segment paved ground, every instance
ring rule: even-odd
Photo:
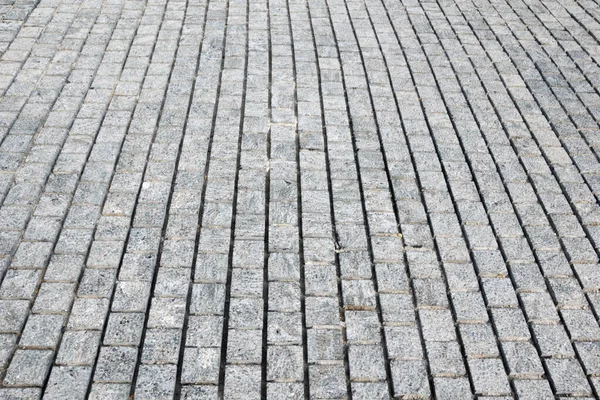
[[[587,0],[0,0],[0,399],[207,399],[279,399],[496,398],[548,399],[561,397],[598,398],[600,391],[600,207],[600,4]]]

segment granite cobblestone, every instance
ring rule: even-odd
[[[600,6],[592,1],[549,0],[0,0],[0,399],[340,399],[597,398],[600,394],[600,262]]]

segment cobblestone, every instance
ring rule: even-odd
[[[599,398],[600,357],[600,259],[600,7],[591,1],[553,0],[0,0],[0,399],[308,399]]]

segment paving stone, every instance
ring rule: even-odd
[[[12,264],[13,267],[22,268],[42,268],[46,266],[46,263],[50,255],[52,245],[51,243],[37,242],[22,242],[14,256]]]
[[[107,314],[109,303],[108,299],[82,298],[78,298],[74,301],[71,312],[69,317],[68,328],[77,329],[102,329],[104,322],[105,315]]]
[[[517,392],[518,396],[534,399],[544,399],[549,397],[547,396],[552,396],[552,392],[549,383],[545,380],[519,380],[521,379],[513,381]]]
[[[21,270],[9,269],[4,276],[4,280],[0,289],[0,297],[8,299],[32,299],[41,275],[41,271],[29,270]]]
[[[39,289],[36,300],[32,309],[35,312],[44,312],[65,313],[69,311],[70,305],[75,294],[74,292],[75,284],[71,283],[57,283],[43,282]]]
[[[215,348],[187,348],[185,351],[184,356],[182,376],[182,383],[209,383],[216,384],[218,379],[218,374],[220,355],[219,349]]]
[[[21,399],[26,400],[30,400],[38,399],[41,395],[41,389],[37,388],[2,388],[0,391],[0,395],[3,399],[10,400],[19,400]]]
[[[273,346],[268,349],[267,355],[269,368],[267,372],[267,379],[275,381],[303,381],[303,357],[302,348],[299,346]]]
[[[146,305],[150,288],[150,282],[134,282],[126,281],[124,282],[118,282],[115,289],[114,297],[112,307],[113,311],[126,312],[144,312],[146,309]]]
[[[263,304],[262,300],[251,298],[235,298],[231,300],[231,317],[230,328],[253,329],[259,329],[262,327],[263,309]]]
[[[356,382],[352,384],[352,388],[353,398],[362,399],[389,399],[388,389],[386,384],[382,382]]]
[[[94,382],[129,382],[133,376],[137,352],[137,349],[128,347],[108,346],[103,346],[100,351],[94,376]]]
[[[28,301],[24,300],[0,300],[0,319],[2,332],[12,332],[19,333],[28,315]]]
[[[42,386],[50,368],[51,363],[52,351],[48,350],[17,350],[14,354],[13,358],[7,371],[4,380],[5,384],[9,386]]]
[[[328,398],[332,398],[344,396],[346,392],[346,383],[344,377],[343,365],[310,365],[309,370],[310,388],[315,397]]]
[[[496,358],[485,358],[481,359],[472,359],[468,360],[469,366],[473,379],[473,383],[476,393],[479,393],[483,395],[505,395],[510,393],[510,387],[500,359]]]
[[[165,399],[172,398],[175,390],[176,370],[175,365],[141,365],[138,380],[136,386],[137,397],[144,399]]]
[[[95,331],[67,331],[63,336],[61,347],[57,356],[57,363],[69,365],[93,365],[96,357],[96,350],[99,344],[100,338],[99,332]]]
[[[94,400],[105,399],[118,400],[127,398],[129,394],[129,384],[110,384],[100,383],[98,384],[94,384],[93,383],[89,398]]]
[[[572,340],[579,340],[583,341],[590,340],[596,340],[600,334],[600,329],[589,310],[565,310],[562,314],[566,325],[571,335]]]
[[[65,318],[61,315],[31,314],[28,319],[21,338],[19,342],[20,346],[29,347],[42,347],[55,348],[57,345],[61,335]]]
[[[434,383],[436,391],[436,396],[440,399],[450,399],[458,396],[462,398],[471,396],[471,391],[468,380],[465,378],[447,378],[441,377],[434,379]]]
[[[273,312],[268,315],[267,337],[269,342],[274,343],[287,344],[300,344],[302,341],[302,316],[299,312],[294,314]],[[214,341],[218,340],[218,335],[214,335],[214,332],[219,332],[219,327],[215,330],[211,330],[208,334],[212,339]]]
[[[91,373],[91,367],[58,367],[53,369],[49,379],[48,384],[44,393],[44,398],[55,399],[76,399],[86,395],[87,388]]]
[[[349,353],[350,375],[352,380],[376,380],[385,378],[385,374],[383,354],[379,345],[356,345],[349,348]]]
[[[176,329],[148,329],[146,332],[146,336],[144,344],[144,348],[142,354],[142,361],[149,363],[153,363],[168,362],[175,363],[178,358],[181,336],[181,332]],[[188,345],[195,345],[194,342],[188,339]],[[194,331],[193,326],[190,331]]]
[[[512,377],[541,377],[544,373],[542,366],[535,348],[530,342],[503,342],[501,346],[509,367],[509,372]]]
[[[390,358],[411,359],[418,359],[423,358],[423,350],[420,339],[418,329],[416,326],[390,326],[385,328],[386,337],[388,348],[388,354]]]
[[[172,298],[155,298],[152,302],[148,319],[148,328],[178,328],[182,326],[182,324],[185,312],[185,304],[182,299]]]
[[[77,281],[83,268],[84,260],[84,256],[76,255],[54,255],[51,259],[43,279],[47,281],[71,281],[69,282]]]
[[[518,309],[492,309],[492,313],[498,332],[498,338],[501,340],[526,340],[530,338],[530,334],[527,327],[522,311]]]
[[[458,344],[454,342],[428,342],[426,347],[432,375],[437,376],[461,376],[465,374],[465,369],[462,362],[462,358]]]
[[[182,398],[187,399],[207,399],[214,398],[217,394],[218,386],[209,386],[207,385],[203,386],[197,385],[199,386],[193,386],[182,386]]]
[[[373,312],[363,311],[348,311],[346,314],[346,330],[347,340],[350,342],[363,342],[361,343],[378,341],[380,333],[380,323],[377,314]]]
[[[107,326],[105,331],[104,342],[105,345],[126,345],[137,346],[141,339],[141,334],[143,330],[144,319],[144,315],[140,313],[112,313],[109,317]]]
[[[111,294],[116,274],[116,269],[96,268],[86,268],[83,273],[78,289],[78,295],[82,297],[101,297],[108,298]]]
[[[594,342],[582,342],[580,343],[576,343],[575,346],[578,351],[580,357],[583,365],[585,366],[586,372],[588,374],[596,374],[596,372],[600,366],[598,363],[598,358],[600,355],[598,345]]]
[[[555,385],[558,393],[563,394],[570,394],[585,395],[590,393],[591,389],[578,362],[573,359],[551,359],[547,361],[548,369]]]
[[[566,329],[560,324],[555,325],[535,324],[533,326],[534,333],[542,356],[548,356],[567,357],[574,356],[574,351],[569,339]]]
[[[600,189],[597,129],[600,116],[596,4],[550,0],[540,3],[479,0],[410,1],[374,0],[139,1],[127,0],[64,2],[49,0],[8,0],[0,3],[0,366],[0,398],[170,399],[257,398],[373,399],[404,398],[592,398],[598,391],[598,342],[600,213],[596,202]]]
[[[310,329],[307,333],[308,358],[310,362],[315,362],[321,360],[341,360],[343,356],[342,338],[340,330],[336,329]]]
[[[430,393],[430,389],[424,363],[422,360],[408,360],[404,361],[395,361],[391,363],[392,374],[394,385],[394,392],[399,395],[404,396],[416,396],[427,397]]]
[[[305,271],[306,291],[309,295],[320,296],[329,296],[337,293],[337,283],[335,277],[335,267],[332,265],[307,265]]]
[[[12,334],[2,334],[0,337],[0,361],[1,365],[5,367],[7,365],[9,358],[16,347],[17,339],[16,335]]]
[[[259,384],[260,368],[259,366],[253,366],[233,365],[226,371],[225,382],[225,390],[224,394],[227,398],[236,399],[253,399],[260,398],[260,388]]]
[[[261,363],[262,349],[261,345],[262,333],[260,330],[245,330],[231,329],[228,335],[227,358],[233,362],[238,363],[250,363],[257,364]]]
[[[454,324],[449,310],[420,310],[419,315],[421,320],[423,333],[425,340],[434,341],[450,341],[456,339],[456,334],[454,328]]]

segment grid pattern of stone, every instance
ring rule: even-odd
[[[0,0],[0,399],[274,399],[501,399],[598,398],[600,391],[600,37],[600,4],[589,0]]]

